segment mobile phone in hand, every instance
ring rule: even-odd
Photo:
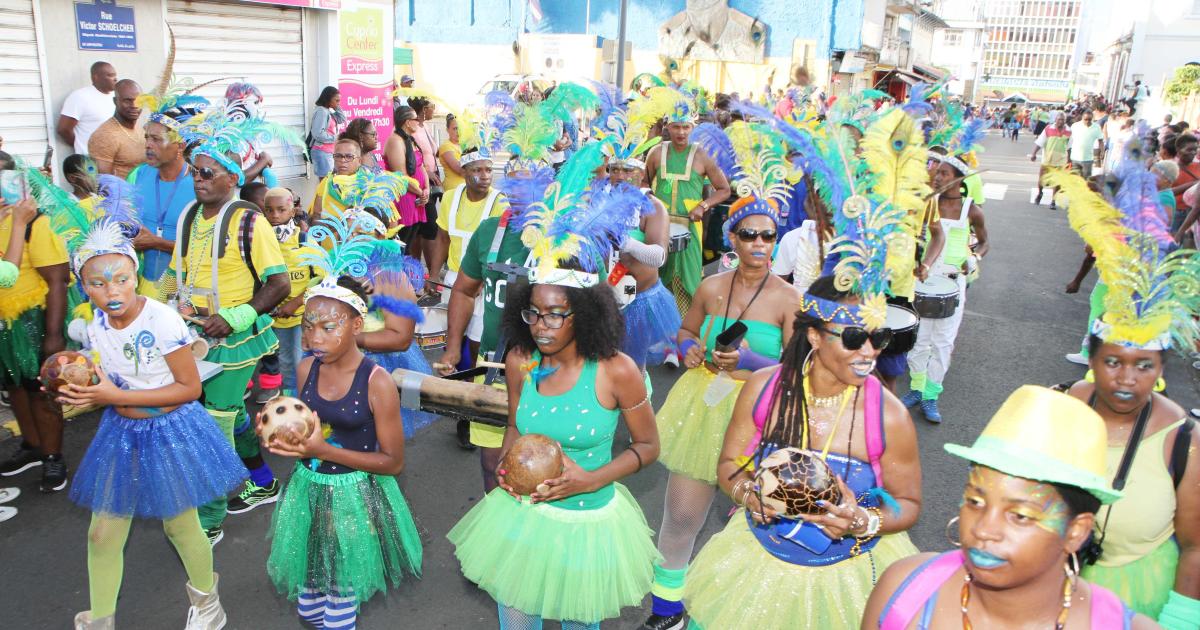
[[[29,197],[29,190],[27,181],[23,172],[14,170],[5,170],[0,172],[0,195],[6,205],[14,205]]]
[[[737,349],[740,345],[748,329],[747,325],[743,322],[737,321],[724,330],[717,338],[715,342],[715,349],[722,352],[731,352]]]
[[[43,164],[43,168],[48,170],[52,167],[52,163],[54,151],[53,147],[51,145],[47,145],[46,150],[44,156]]]

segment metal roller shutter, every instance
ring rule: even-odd
[[[175,35],[176,45],[175,74],[179,77],[191,77],[197,84],[226,77],[235,77],[203,88],[197,92],[215,104],[222,103],[225,89],[234,80],[247,81],[257,86],[264,95],[263,104],[268,120],[291,127],[303,138],[306,132],[303,51],[303,13],[301,9],[249,3],[218,2],[209,0],[167,0],[167,19]],[[273,170],[280,179],[305,176],[305,164],[301,149],[296,147],[285,150],[279,143],[265,147],[274,158]]]
[[[32,165],[40,166],[48,142],[46,110],[36,38],[35,17],[31,0],[0,0],[0,135],[3,139],[3,151],[26,160]]]

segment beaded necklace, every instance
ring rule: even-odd
[[[189,238],[189,245],[185,275],[186,276],[187,298],[188,303],[194,293],[197,278],[199,274],[199,266],[202,261],[204,253],[210,249],[216,226],[216,221],[201,233],[198,229],[203,215],[198,215],[192,223]]]
[[[1064,581],[1062,592],[1062,608],[1055,621],[1055,630],[1064,630],[1071,606],[1075,582],[1069,574]],[[963,630],[974,630],[968,614],[968,606],[970,599],[970,585],[972,578],[970,572],[965,572],[960,597]]]

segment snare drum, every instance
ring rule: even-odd
[[[435,306],[437,307],[422,307],[421,310],[424,316],[424,321],[416,326],[415,337],[418,346],[423,350],[432,350],[444,348],[446,344],[448,321],[448,313],[445,307]]]
[[[914,310],[923,318],[934,319],[942,319],[951,317],[955,312],[959,303],[959,295],[958,284],[952,279],[940,276],[931,276],[925,281],[917,281],[915,287],[915,297],[913,301]]]
[[[885,324],[886,328],[892,330],[892,339],[888,346],[880,353],[886,355],[898,355],[906,353],[912,349],[916,342],[920,317],[911,308],[894,304],[888,304]]]
[[[674,252],[682,251],[687,248],[692,237],[689,227],[672,222],[669,226],[669,241],[668,252]]]

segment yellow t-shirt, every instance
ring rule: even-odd
[[[212,285],[211,262],[213,232],[216,228],[216,215],[211,219],[207,219],[199,212],[190,229],[188,254],[181,257],[184,272],[179,282],[182,291],[186,287],[193,287],[192,305],[207,309],[207,300],[198,293],[211,291]],[[229,222],[229,238],[224,256],[219,259],[217,277],[220,301],[218,308],[231,307],[246,303],[252,298],[254,290],[254,280],[242,257],[239,247],[238,231],[243,210],[237,210]],[[263,216],[259,215],[255,218],[251,241],[250,259],[262,281],[271,275],[287,271],[280,245],[270,224]],[[176,263],[173,255],[169,269],[179,275],[175,267]],[[181,245],[182,239],[175,242],[178,249]]]
[[[449,152],[453,154],[456,159],[461,159],[462,150],[456,143],[445,141],[441,145],[437,150],[438,159],[442,166],[443,174],[443,187],[444,191],[452,191],[460,185],[465,183],[464,178],[450,169],[446,163],[442,158],[443,154]]]
[[[293,299],[302,294],[308,286],[312,276],[310,266],[299,263],[300,253],[300,231],[296,230],[289,238],[280,243],[281,253],[289,276],[291,289],[284,303]],[[294,316],[285,318],[275,317],[274,322],[274,328],[289,328],[300,325],[304,309],[302,304],[296,311]]]
[[[455,219],[455,230],[472,233],[485,218],[500,216],[508,207],[507,199],[501,193],[496,199],[487,217],[482,216],[488,195],[478,201],[470,201],[464,189]],[[450,241],[447,264],[450,271],[457,272],[469,237],[457,236],[450,230],[450,214],[454,199],[457,195],[456,189],[447,188],[439,204],[438,214],[436,222],[439,228],[450,233]]]
[[[45,216],[39,216],[33,222],[29,240],[24,245],[20,262],[18,278],[12,287],[0,289],[0,320],[13,321],[22,313],[32,308],[45,306],[48,285],[36,269],[67,263],[69,259],[64,242],[50,229],[49,218]],[[6,252],[12,230],[12,218],[11,214],[0,221],[0,258]]]

